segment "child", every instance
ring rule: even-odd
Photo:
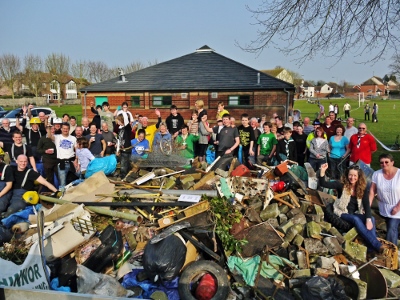
[[[145,134],[146,134],[144,129],[139,129],[138,132],[137,138],[131,140],[132,150],[133,161],[139,158],[145,158],[147,157],[147,153],[145,152],[149,151],[149,141],[145,138]]]
[[[276,157],[279,163],[280,162],[287,159],[294,161],[297,161],[297,153],[296,144],[292,137],[291,138],[292,132],[292,131],[289,127],[285,127],[283,131],[283,139],[279,140],[277,146]]]
[[[249,125],[249,117],[247,113],[241,115],[242,126],[241,124],[238,128],[238,129],[240,141],[240,145],[242,146],[243,157],[243,161],[242,163],[248,167],[251,167],[249,161],[249,155],[253,156],[254,154],[253,149],[254,139],[254,132],[253,128]]]
[[[274,156],[276,149],[277,141],[276,137],[271,131],[272,124],[269,122],[265,122],[263,125],[263,129],[264,133],[262,133],[259,137],[257,141],[258,146],[257,149],[257,163],[261,165],[263,161],[264,162],[270,161],[270,159]]]
[[[95,158],[88,148],[88,142],[85,137],[82,137],[77,139],[77,143],[76,156],[77,154],[79,164],[77,172],[77,176],[80,177],[84,175],[88,165],[92,159],[93,160]]]
[[[192,115],[192,119],[188,122],[189,132],[190,134],[194,135],[198,135],[198,124],[199,126],[198,119],[198,113],[195,111],[193,111]]]
[[[217,121],[218,119],[222,119],[223,115],[228,114],[230,113],[225,109],[224,108],[224,103],[222,102],[218,102],[218,111],[216,117]]]

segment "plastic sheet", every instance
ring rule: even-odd
[[[310,279],[302,286],[301,293],[303,299],[312,300],[342,300],[349,299],[344,291],[344,287],[337,282],[334,278],[330,278],[326,279],[319,276],[315,276]]]
[[[95,173],[102,171],[106,174],[104,175],[109,175],[116,171],[117,161],[115,154],[101,158],[96,158],[91,161],[88,166],[85,174],[85,178],[89,178],[91,176]]]

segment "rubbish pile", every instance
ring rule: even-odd
[[[228,169],[195,161],[189,169],[135,164],[132,170],[123,181],[115,180],[101,172],[94,173],[91,177],[68,189],[61,199],[52,195],[40,195],[40,203],[2,220],[3,227],[13,233],[13,239],[0,250],[0,286],[56,291],[63,293],[95,294],[100,296],[157,299],[365,299],[399,296],[400,278],[398,271],[398,247],[381,239],[387,248],[383,254],[369,252],[354,227],[343,233],[325,220],[326,206],[336,200],[330,191],[318,190],[315,174],[287,160],[276,167],[258,166],[258,171],[251,171],[234,160]],[[374,213],[377,223],[378,233],[382,234],[384,221]]]

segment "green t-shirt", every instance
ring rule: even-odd
[[[257,141],[257,144],[260,145],[260,154],[263,155],[269,155],[274,145],[276,145],[278,142],[274,134],[272,133],[264,133],[260,135]]]

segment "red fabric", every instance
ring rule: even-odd
[[[374,152],[377,150],[377,146],[374,138],[369,134],[367,134],[362,137],[361,138],[359,147],[357,147],[358,140],[359,136],[358,134],[355,134],[351,136],[349,145],[351,152],[350,160],[355,163],[359,160],[363,160],[362,161],[367,164],[370,164],[372,160],[372,152]]]
[[[216,282],[213,276],[209,274],[205,274],[201,279],[195,293],[196,299],[201,300],[210,300],[215,294],[217,289]]]

